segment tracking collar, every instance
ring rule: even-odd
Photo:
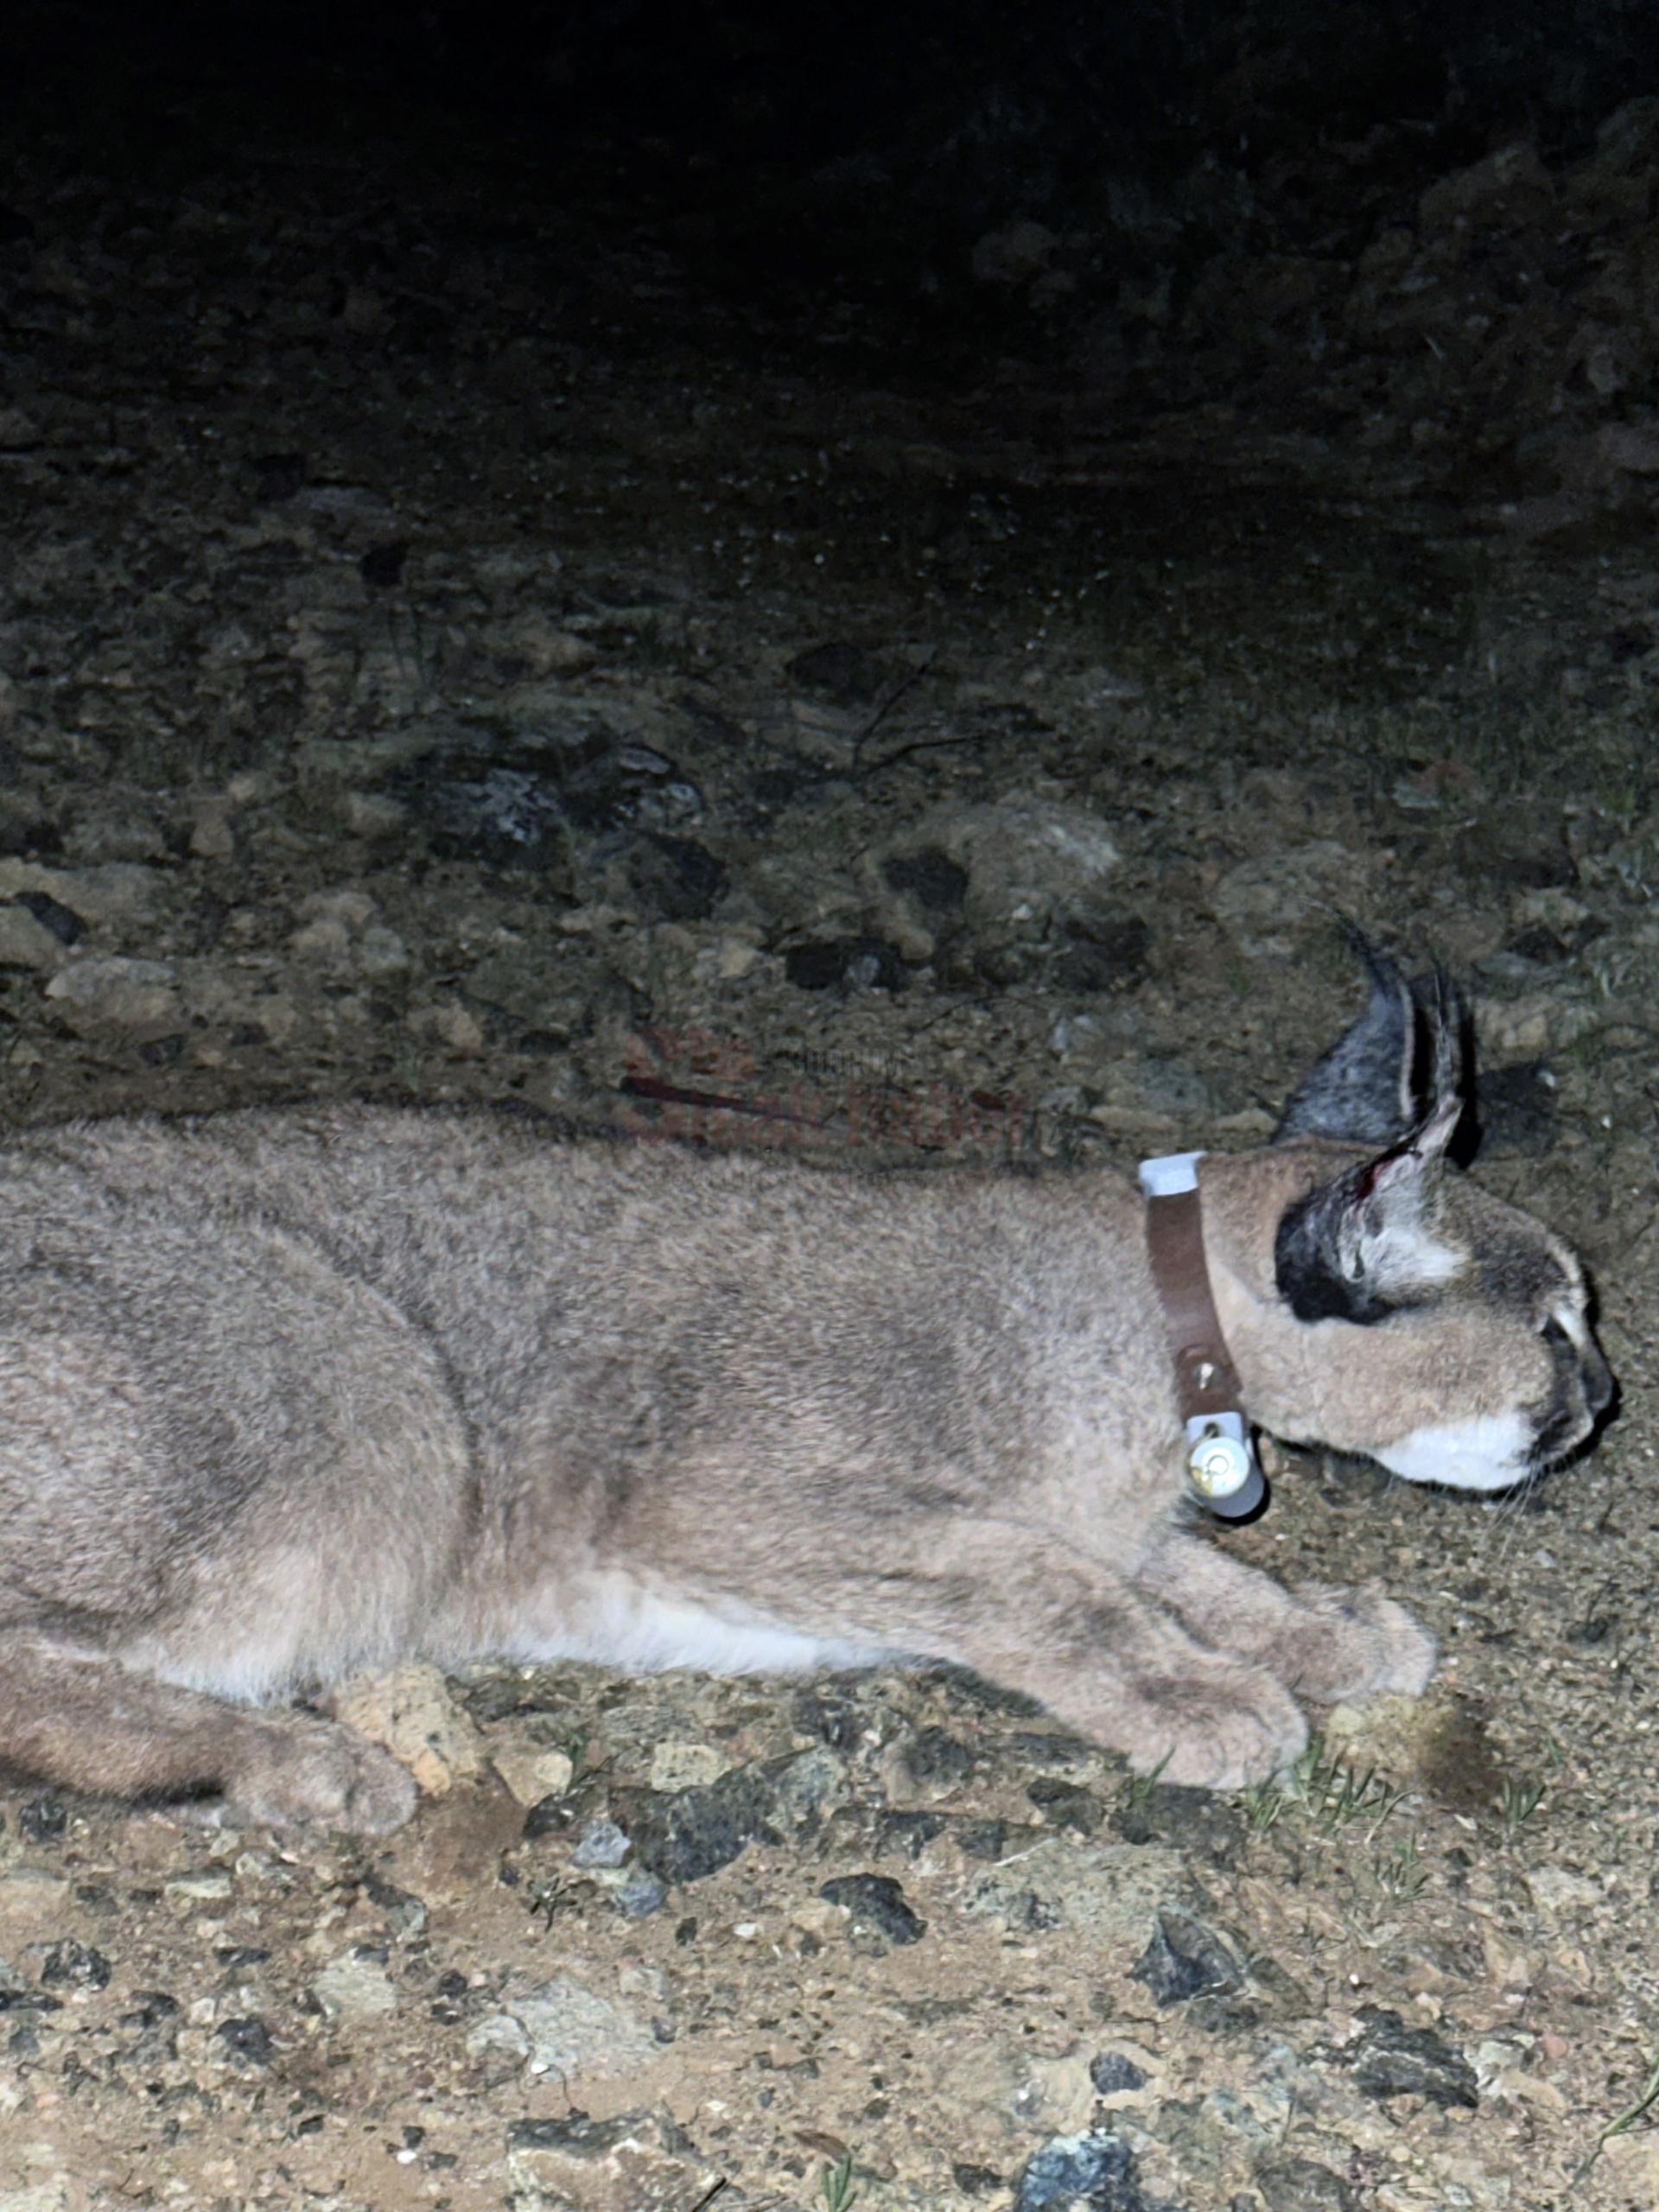
[[[1255,1512],[1266,1497],[1266,1485],[1242,1409],[1242,1390],[1217,1313],[1205,1251],[1201,1205],[1195,1170],[1201,1152],[1158,1157],[1140,1163],[1139,1179],[1147,1197],[1147,1246],[1151,1271],[1163,1311],[1187,1444],[1186,1472],[1193,1490],[1211,1513],[1224,1520],[1243,1520]]]

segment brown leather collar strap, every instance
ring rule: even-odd
[[[1242,1408],[1242,1391],[1229,1353],[1213,1297],[1205,1250],[1200,1198],[1195,1188],[1147,1198],[1146,1235],[1150,1267],[1163,1309],[1184,1421]]]

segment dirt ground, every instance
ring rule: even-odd
[[[1656,607],[1652,103],[1624,111],[1576,165],[1515,148],[1472,169],[1405,181],[1398,150],[1341,149],[1367,235],[1338,251],[1243,238],[1183,291],[1057,336],[1076,239],[1001,238],[958,294],[747,296],[687,225],[549,202],[527,154],[366,122],[347,151],[207,92],[165,131],[47,114],[0,177],[0,901],[6,1117],[353,1095],[520,1102],[608,1122],[864,1159],[1000,1154],[1103,1162],[1260,1141],[1294,1079],[1357,1003],[1338,910],[1466,979],[1486,1067],[1479,1176],[1572,1235],[1594,1269],[1622,1408],[1593,1453],[1525,1500],[1478,1503],[1282,1452],[1272,1510],[1226,1543],[1288,1578],[1382,1579],[1433,1626],[1444,1665],[1421,1708],[1334,1714],[1323,1750],[1280,1787],[1229,1800],[1148,1784],[1020,1704],[950,1675],[631,1682],[582,1668],[405,1679],[370,1692],[432,1791],[416,1825],[385,1845],[203,1828],[12,1787],[0,1797],[0,2212],[315,2206],[319,2212],[831,2212],[985,2205],[1122,2212],[1557,2212],[1659,2205],[1659,1973],[1648,1929],[1659,1800],[1653,1682],[1655,1479]]]

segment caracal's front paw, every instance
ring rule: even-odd
[[[403,1826],[414,1813],[419,1792],[408,1771],[390,1754],[333,1722],[287,1719],[271,1722],[226,1781],[226,1809],[243,1819],[277,1826],[307,1824],[368,1835],[385,1834]]]
[[[1300,1694],[1325,1704],[1357,1700],[1387,1692],[1416,1697],[1425,1689],[1433,1672],[1437,1649],[1432,1637],[1403,1607],[1376,1590],[1328,1590],[1298,1592],[1302,1605],[1275,1645],[1270,1662],[1275,1672]]]
[[[1238,1789],[1264,1781],[1292,1765],[1308,1743],[1307,1722],[1292,1695],[1265,1669],[1241,1662],[1219,1661],[1203,1673],[1135,1683],[1116,1716],[1112,1738],[1138,1770],[1169,1783],[1221,1790]]]

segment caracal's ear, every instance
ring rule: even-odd
[[[1351,942],[1367,970],[1370,991],[1365,1009],[1301,1080],[1287,1104],[1274,1134],[1275,1143],[1308,1137],[1393,1146],[1423,1131],[1456,1101],[1461,1112],[1465,1017],[1455,988],[1441,969],[1409,983],[1398,966],[1351,923],[1346,925]]]

